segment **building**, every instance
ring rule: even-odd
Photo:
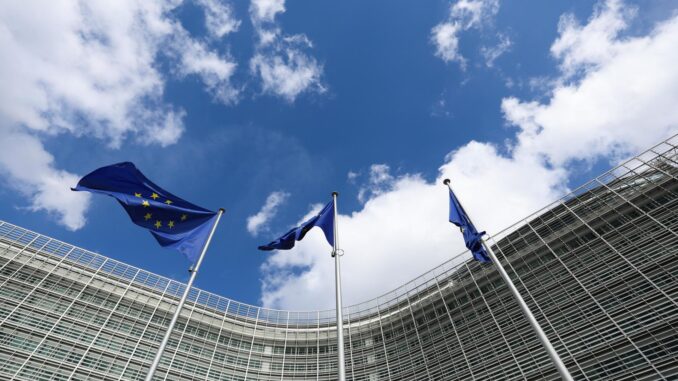
[[[494,249],[576,380],[678,380],[678,137],[674,137],[616,168],[493,237]],[[8,223],[0,221],[0,380],[142,380],[185,285]],[[353,380],[502,380],[507,379],[556,380],[559,376],[493,267],[468,260],[468,253],[463,253],[384,296],[345,309],[346,378]],[[155,378],[163,380],[336,380],[336,344],[334,311],[299,312],[271,310],[244,304],[200,290],[193,291],[178,323]]]

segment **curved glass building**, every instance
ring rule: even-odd
[[[490,242],[575,380],[678,380],[678,138],[674,137],[612,170],[493,237]],[[0,380],[143,380],[185,285],[0,220]],[[345,308],[344,320],[347,379],[353,380],[557,380],[557,372],[492,265],[471,262],[469,253],[463,253],[380,298]],[[337,380],[335,311],[294,312],[259,308],[196,289],[191,293],[156,375],[157,380]]]

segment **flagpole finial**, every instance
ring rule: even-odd
[[[334,191],[332,192],[332,196],[337,196],[340,194],[338,192]]]
[[[443,182],[444,185],[449,185],[451,181],[449,180],[451,179],[444,179]]]
[[[223,213],[221,214],[225,213],[225,209],[223,208],[219,208],[219,212]]]

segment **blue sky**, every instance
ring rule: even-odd
[[[148,177],[171,192],[203,207],[227,209],[196,283],[200,287],[243,302],[298,309],[332,307],[329,248],[316,231],[289,253],[263,253],[255,249],[297,223],[338,190],[342,235],[346,250],[344,273],[349,305],[378,295],[463,251],[460,239],[445,220],[446,194],[439,180],[449,175],[480,227],[494,233],[525,216],[618,161],[676,132],[678,83],[671,43],[676,41],[677,3],[669,1],[619,2],[462,0],[419,3],[403,1],[286,2],[282,0],[225,1],[203,0],[190,2],[93,4],[86,2],[51,2],[50,21],[38,16],[42,2],[0,5],[0,51],[7,62],[0,64],[0,91],[1,171],[0,215],[5,220],[175,279],[187,280],[187,261],[177,252],[160,248],[149,233],[129,222],[125,213],[111,198],[70,194],[66,191],[81,176],[98,167],[121,161],[133,161]],[[255,223],[247,220],[261,211]]]

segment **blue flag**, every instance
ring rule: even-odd
[[[292,229],[277,239],[266,245],[260,246],[257,249],[267,251],[278,249],[279,250],[288,250],[294,247],[296,241],[301,241],[309,230],[314,227],[317,226],[321,228],[328,242],[332,246],[334,246],[333,225],[334,227],[334,201],[332,200],[316,215],[299,226]]]
[[[134,223],[149,230],[161,246],[175,248],[184,254],[192,263],[196,262],[215,221],[217,213],[192,204],[166,191],[149,180],[130,162],[124,162],[100,168],[83,177],[72,191],[86,191],[108,195],[114,197],[124,208]]]
[[[449,221],[459,227],[463,235],[466,247],[470,250],[477,261],[484,262],[491,262],[488,254],[482,244],[481,238],[486,232],[478,232],[451,189],[449,190],[450,201]]]

